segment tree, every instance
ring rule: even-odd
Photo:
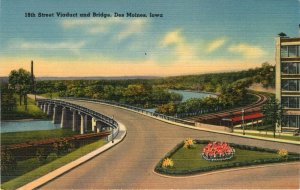
[[[24,99],[25,110],[27,110],[27,94],[30,92],[31,88],[31,73],[22,68],[18,69],[20,70],[13,70],[10,72],[9,79],[9,85],[13,90],[19,94],[20,100],[20,105],[22,105],[22,96]]]
[[[169,102],[171,103],[161,105],[156,108],[156,112],[168,115],[171,115],[175,113],[176,111],[176,104],[173,102]]]
[[[3,113],[5,113],[7,114],[15,110],[16,106],[16,100],[14,96],[13,95],[13,90],[8,88],[8,84],[2,84],[0,85],[1,93],[1,97],[0,101],[1,103],[1,113],[3,117]]]
[[[275,97],[271,97],[263,107],[262,110],[264,116],[263,120],[265,122],[263,123],[270,124],[273,130],[273,135],[275,139],[276,128],[276,125],[281,125],[282,121],[282,119],[283,111],[281,106],[277,99]]]

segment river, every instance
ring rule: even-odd
[[[46,120],[31,120],[29,121],[25,120],[22,120],[18,121],[1,121],[1,133],[14,132],[26,131],[43,130],[47,130],[60,128],[60,125],[58,124],[53,124],[52,121]]]
[[[182,95],[182,101],[180,102],[185,102],[190,99],[193,98],[200,98],[211,97],[209,96],[213,97],[216,97],[216,95],[212,93],[206,92],[198,92],[186,90],[169,90],[169,92],[172,92]],[[146,110],[154,113],[155,112],[155,108],[152,108],[148,109],[144,109]]]
[[[203,98],[213,96],[211,97],[216,97],[216,95],[212,93],[204,92],[198,92],[186,90],[169,90],[169,92],[172,92],[182,95],[183,98],[182,101],[183,102],[187,101],[188,99],[195,98]]]

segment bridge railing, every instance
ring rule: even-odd
[[[56,99],[37,99],[37,102],[45,102],[53,104],[58,105],[65,107],[69,107],[70,108],[91,116],[99,120],[100,120],[108,125],[113,128],[115,128],[112,133],[114,139],[118,134],[119,133],[119,129],[118,122],[111,117],[104,115],[100,113],[84,107],[74,104],[60,100]],[[110,137],[108,138],[111,138],[111,134]]]
[[[195,126],[195,122],[182,119],[175,117],[168,116],[163,114],[155,113],[149,111],[142,108],[141,108],[126,104],[112,101],[106,100],[96,99],[84,98],[68,97],[64,97],[64,99],[68,99],[73,100],[71,99],[77,100],[81,100],[97,102],[102,103],[113,105],[126,108],[132,110],[148,115],[159,118],[171,121],[188,125]]]

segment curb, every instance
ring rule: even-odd
[[[264,164],[260,166],[259,165],[255,166],[242,167],[234,168],[222,169],[218,171],[205,172],[201,174],[202,173],[192,175],[180,176],[174,176],[157,173],[155,170],[152,170],[153,173],[158,176],[166,178],[178,179],[185,178],[201,177],[202,176],[212,175],[222,173],[230,172],[235,171],[246,170],[259,168],[263,168],[277,166],[294,165],[299,165],[300,162],[298,161],[290,163],[278,163],[268,164]]]
[[[105,151],[111,148],[121,142],[125,137],[127,133],[126,127],[121,122],[117,121],[119,125],[120,129],[118,135],[114,139],[114,143],[109,142],[103,146],[69,163],[45,175],[25,185],[18,188],[17,190],[22,190],[33,189],[37,188],[58,177],[69,171],[82,164],[86,162]],[[122,132],[122,134],[119,133]]]
[[[179,123],[178,123],[161,118],[153,116],[140,112],[133,110],[120,106],[110,104],[106,103],[99,102],[90,100],[84,100],[68,99],[70,100],[84,102],[88,102],[101,104],[119,108],[129,111],[133,112],[146,116],[153,118],[157,120],[164,121],[162,122],[168,123],[182,127],[183,127],[195,130],[211,132],[215,133],[228,135],[242,137],[251,139],[255,139],[267,141],[282,143],[294,144],[295,145],[300,145],[300,142],[287,140],[282,139],[278,139],[268,138],[256,136],[246,135],[231,133],[220,131],[207,129],[196,127],[191,126]]]

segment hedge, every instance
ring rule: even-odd
[[[82,146],[93,142],[103,137],[108,135],[110,133],[92,133],[88,134],[76,135],[72,137],[56,138],[48,139],[37,141],[33,141],[29,142],[10,145],[5,145],[1,146],[1,152],[8,152],[17,160],[15,161],[20,161],[36,157],[37,155],[42,156],[42,157],[46,155],[43,154],[48,154],[51,152],[55,152],[59,154],[65,152],[67,152],[67,149],[71,149],[78,148]]]

